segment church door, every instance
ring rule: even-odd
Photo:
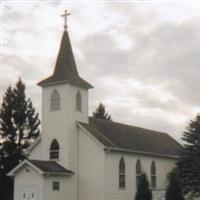
[[[37,188],[33,187],[26,187],[22,189],[21,194],[21,200],[38,200]]]

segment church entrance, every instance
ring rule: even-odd
[[[23,189],[22,187],[21,194],[21,200],[38,200],[38,191],[36,187],[24,187]]]

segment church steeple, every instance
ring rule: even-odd
[[[65,26],[64,24],[65,29],[62,38],[59,52],[58,54],[56,63],[53,75],[45,79],[38,83],[38,85],[44,87],[50,85],[55,85],[64,83],[68,83],[85,88],[90,89],[88,88],[92,88],[92,85],[91,85],[80,77],[78,73],[74,57],[71,45],[69,36],[67,30],[66,20],[66,16],[70,14],[66,13],[65,14]]]
[[[70,42],[69,36],[67,31],[64,31],[59,52],[56,63],[54,73],[53,75],[55,76],[59,76],[60,77],[65,76],[62,78],[69,78],[69,76],[78,76],[78,73],[74,57],[72,50],[72,48]]]

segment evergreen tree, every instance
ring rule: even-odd
[[[149,187],[149,183],[145,173],[141,174],[139,183],[137,188],[136,197],[135,195],[135,200],[152,200],[152,193]]]
[[[107,112],[106,114],[105,107],[101,102],[98,107],[97,107],[95,112],[93,112],[93,116],[94,118],[98,118],[107,120],[111,120],[111,114],[110,116]]]
[[[180,179],[179,174],[176,168],[175,170],[174,170],[170,173],[168,177],[169,177],[169,184],[166,191],[166,198],[164,199],[169,200],[184,200],[184,198],[182,192],[182,188]]]
[[[191,197],[196,196],[200,197],[200,114],[198,114],[195,118],[195,119],[190,122],[188,127],[186,131],[185,131],[182,139],[183,139],[185,143],[184,146],[180,161],[178,163],[178,167],[180,172],[180,176],[183,188],[183,192],[190,195]]]
[[[38,119],[38,115],[32,105],[31,100],[26,98],[25,93],[25,86],[20,78],[19,80],[14,88],[8,87],[8,88],[4,96],[0,111],[0,135],[2,142],[0,150],[0,181],[1,179],[0,187],[4,192],[0,194],[3,195],[0,199],[12,199],[13,184],[13,180],[5,175],[17,165],[20,161],[24,159],[24,152],[26,148],[30,145],[39,134],[39,128],[40,120]]]

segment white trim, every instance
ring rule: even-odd
[[[65,175],[67,176],[75,174],[73,173],[75,172],[70,173],[72,172],[45,172],[43,171],[39,168],[27,160],[24,160],[23,162],[18,165],[7,174],[7,176],[16,176],[17,172],[24,166],[27,165],[31,167],[37,171],[38,171],[39,174],[44,175],[50,176],[53,175],[51,176],[56,175],[63,175],[61,176]]]
[[[26,164],[33,168],[34,169],[40,173],[38,174],[44,175],[42,174],[46,174],[44,172],[37,167],[27,160],[25,160],[22,162],[13,169],[6,175],[9,176],[16,176],[17,172],[18,171]]]
[[[31,145],[26,149],[24,153],[25,155],[29,155],[33,150],[40,142],[42,138],[41,139],[41,135],[39,135]]]
[[[81,86],[80,84],[72,83],[72,81],[68,80],[64,80],[62,81],[58,81],[46,83],[40,83],[40,82],[36,85],[39,85],[41,87],[45,87],[57,85],[63,84],[67,84],[82,88],[87,90],[93,88],[94,88],[90,83],[86,83],[88,84],[87,88],[86,86]]]
[[[148,152],[133,150],[126,149],[115,147],[106,147],[106,145],[104,149],[107,153],[108,152],[112,151],[117,152],[131,153],[140,154],[154,156],[158,157],[167,158],[179,159],[180,157],[180,156],[165,154],[154,153],[152,152]]]
[[[56,176],[54,175],[59,176],[70,176],[74,175],[74,172],[48,172],[44,173],[44,175],[51,176]]]
[[[93,140],[100,145],[102,149],[105,147],[101,142],[97,139],[85,128],[78,122],[76,122],[76,125],[85,133]]]
[[[63,153],[62,148],[60,144],[60,143],[56,137],[52,136],[49,141],[49,145],[47,146],[49,146],[48,151],[48,159],[49,161],[53,161],[58,162],[62,160],[62,151]],[[57,141],[59,145],[59,158],[57,159],[58,158],[50,159],[50,154],[51,148],[50,147],[53,141],[53,140],[57,140]]]

